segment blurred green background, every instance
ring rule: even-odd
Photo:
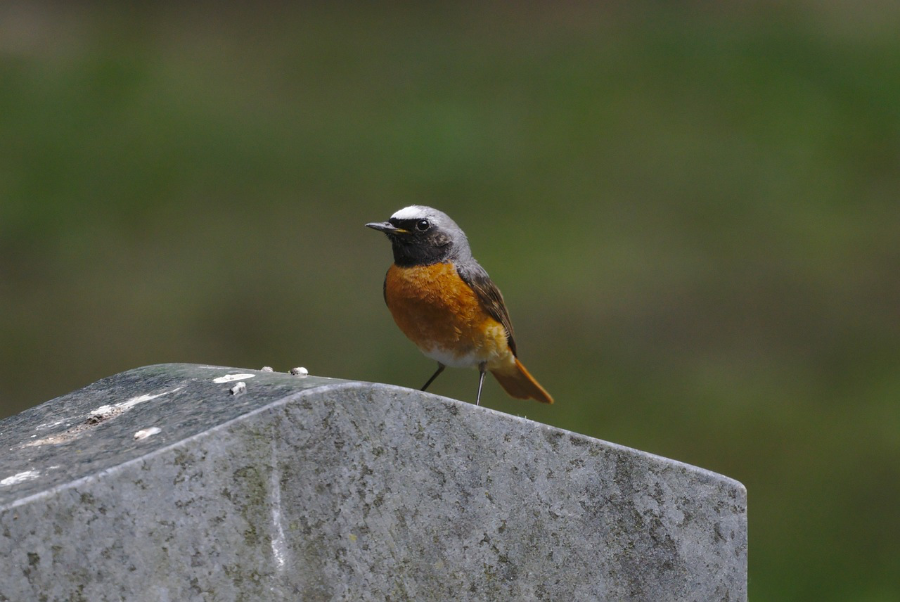
[[[900,4],[850,3],[694,3],[347,5],[310,6],[122,3],[2,3],[0,17],[0,417],[9,415],[119,371],[159,362],[191,362],[284,370],[302,364],[318,375],[420,386],[434,368],[397,330],[383,304],[381,286],[391,253],[384,237],[362,226],[413,202],[441,207],[467,231],[476,255],[505,293],[524,363],[558,400],[552,408],[507,398],[493,379],[486,386],[486,406],[712,469],[743,481],[750,493],[750,593],[754,600],[889,601],[900,599],[900,48]],[[432,391],[470,401],[476,391],[476,371],[447,371]]]

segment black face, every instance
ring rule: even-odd
[[[414,219],[400,220],[396,218],[390,218],[389,223],[399,229],[403,229],[409,231],[415,231],[420,233],[424,233],[433,229],[433,225],[429,219]]]
[[[453,248],[452,239],[449,235],[427,218],[415,219],[401,219],[391,218],[388,222],[367,224],[367,226],[384,232],[391,241],[395,264],[402,267],[408,267],[418,265],[429,265],[449,260]]]

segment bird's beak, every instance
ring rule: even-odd
[[[389,222],[374,222],[365,224],[365,226],[385,233],[386,234],[404,234],[409,231],[396,227]]]

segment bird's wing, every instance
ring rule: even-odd
[[[508,344],[514,356],[517,356],[514,334],[510,318],[500,291],[490,278],[485,270],[478,264],[473,262],[473,265],[456,266],[457,272],[464,282],[474,291],[482,306],[488,313],[492,317],[503,325],[506,331]]]

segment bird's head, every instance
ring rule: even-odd
[[[367,227],[383,232],[392,243],[395,262],[399,266],[427,265],[470,258],[471,254],[465,233],[451,218],[441,211],[421,205],[412,205],[395,212],[388,221],[368,223]]]

